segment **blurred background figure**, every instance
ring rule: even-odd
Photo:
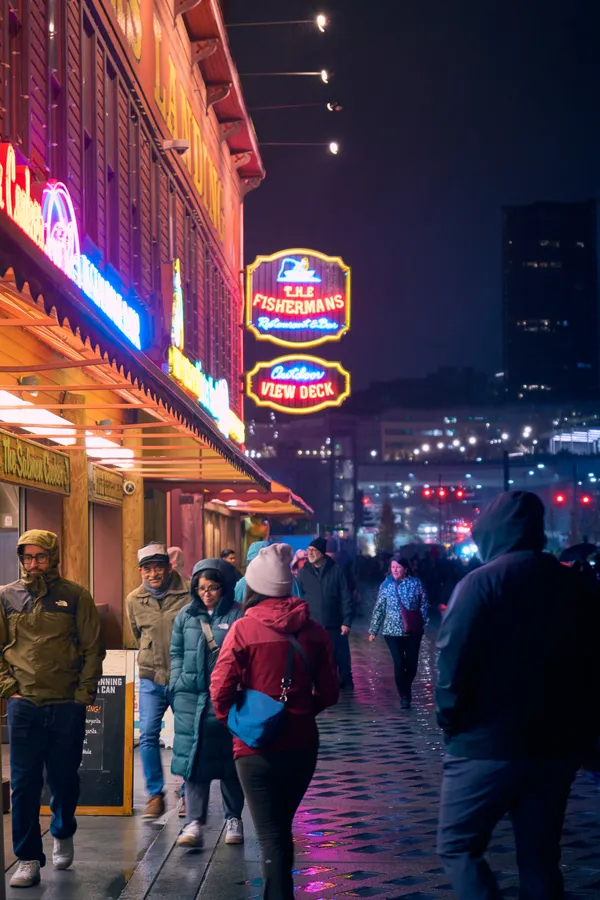
[[[168,548],[168,553],[173,572],[174,571],[178,572],[182,579],[189,582],[190,577],[185,568],[184,555],[182,548],[175,546]]]

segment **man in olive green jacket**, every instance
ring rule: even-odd
[[[138,663],[140,680],[139,703],[140,729],[140,754],[149,798],[143,817],[150,820],[162,816],[165,811],[163,770],[160,752],[160,732],[163,717],[172,700],[168,689],[170,674],[170,645],[174,621],[179,611],[190,602],[189,583],[172,567],[166,545],[154,542],[140,549],[138,555],[142,584],[128,595],[126,602],[128,615],[134,637],[139,648]]]
[[[50,830],[54,838],[53,861],[56,868],[67,869],[73,861],[73,838],[76,828],[75,812],[79,795],[79,769],[82,759],[87,705],[94,700],[105,654],[101,633],[100,619],[90,593],[83,587],[59,576],[59,552],[57,536],[51,532],[35,530],[22,534],[17,545],[21,576],[16,582],[0,587],[0,697],[7,699],[12,793],[12,832],[14,852],[20,863],[10,882],[13,887],[28,887],[40,882],[40,869],[45,863],[39,820],[40,801],[45,767],[51,796],[52,820]]]

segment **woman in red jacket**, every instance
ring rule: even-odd
[[[329,637],[325,629],[310,618],[306,601],[292,597],[291,546],[275,544],[262,549],[246,570],[245,616],[233,625],[225,641],[212,676],[211,697],[217,717],[225,723],[239,689],[250,688],[280,699],[290,645],[287,634],[295,635],[307,658],[311,671],[296,652],[282,729],[273,742],[259,748],[251,748],[234,737],[234,754],[237,770],[256,829],[261,849],[264,884],[263,900],[293,900],[294,894],[292,874],[293,858],[292,821],[311,780],[317,763],[319,737],[315,716],[338,701],[338,680]]]

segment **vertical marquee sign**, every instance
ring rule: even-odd
[[[339,340],[350,327],[350,268],[338,257],[330,257],[317,251],[302,249],[289,249],[267,256],[259,256],[247,269],[247,328],[260,340],[268,340],[286,347],[313,347],[328,341]]]

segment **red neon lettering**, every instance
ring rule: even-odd
[[[301,289],[291,286],[284,286],[286,297],[275,297],[260,293],[255,294],[252,301],[252,307],[257,308],[259,312],[274,312],[281,315],[303,317],[309,315],[316,315],[345,309],[345,299],[343,294],[337,294],[330,297],[320,298],[314,298],[314,288],[308,288],[312,295],[296,293]]]

